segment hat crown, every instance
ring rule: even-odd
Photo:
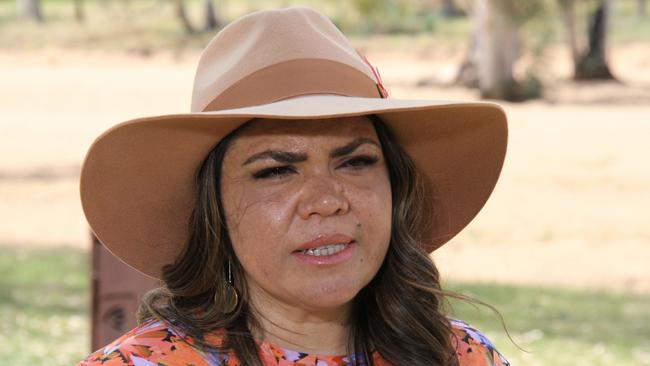
[[[304,94],[336,94],[350,96],[381,98],[375,77],[371,68],[351,45],[345,36],[327,17],[312,9],[301,7],[259,11],[244,16],[224,27],[208,44],[200,57],[194,82],[191,111],[198,112],[237,108],[268,103]]]

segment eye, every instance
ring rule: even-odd
[[[295,170],[290,166],[277,166],[279,167],[274,167],[263,169],[253,174],[253,179],[262,179],[275,178],[295,172]]]
[[[378,157],[376,156],[367,156],[363,155],[365,156],[358,156],[348,160],[342,164],[342,167],[350,167],[354,169],[362,168],[362,167],[366,166],[370,166],[374,164],[378,161]]]

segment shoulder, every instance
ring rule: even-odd
[[[454,336],[454,341],[459,362],[459,366],[508,366],[510,365],[503,355],[501,355],[493,344],[484,334],[464,321],[454,319],[450,319]]]
[[[169,365],[192,365],[201,366],[213,365],[221,363],[217,356],[205,354],[190,345],[192,341],[173,330],[160,320],[150,320],[127,332],[109,344],[97,350],[78,363],[77,366],[154,366],[162,364]]]

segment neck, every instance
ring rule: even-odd
[[[347,353],[347,342],[349,330],[348,321],[352,304],[348,303],[335,308],[309,308],[302,304],[292,303],[275,298],[254,284],[250,285],[250,295],[251,307],[258,323],[252,330],[254,337],[265,342],[284,348],[300,352],[322,355],[343,355]]]

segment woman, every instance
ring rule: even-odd
[[[390,99],[375,69],[351,47],[344,35],[324,16],[306,7],[255,12],[230,23],[207,45],[198,64],[191,113],[144,118],[123,123],[102,134],[91,146],[81,172],[81,195],[84,211],[95,234],[113,254],[143,273],[162,280],[162,287],[147,294],[140,306],[139,326],[81,361],[80,365],[505,365],[509,364],[481,333],[460,321],[447,318],[443,304],[447,293],[440,288],[438,273],[428,254],[449,240],[474,218],[494,188],[504,159],[507,136],[505,115],[497,105]]]

